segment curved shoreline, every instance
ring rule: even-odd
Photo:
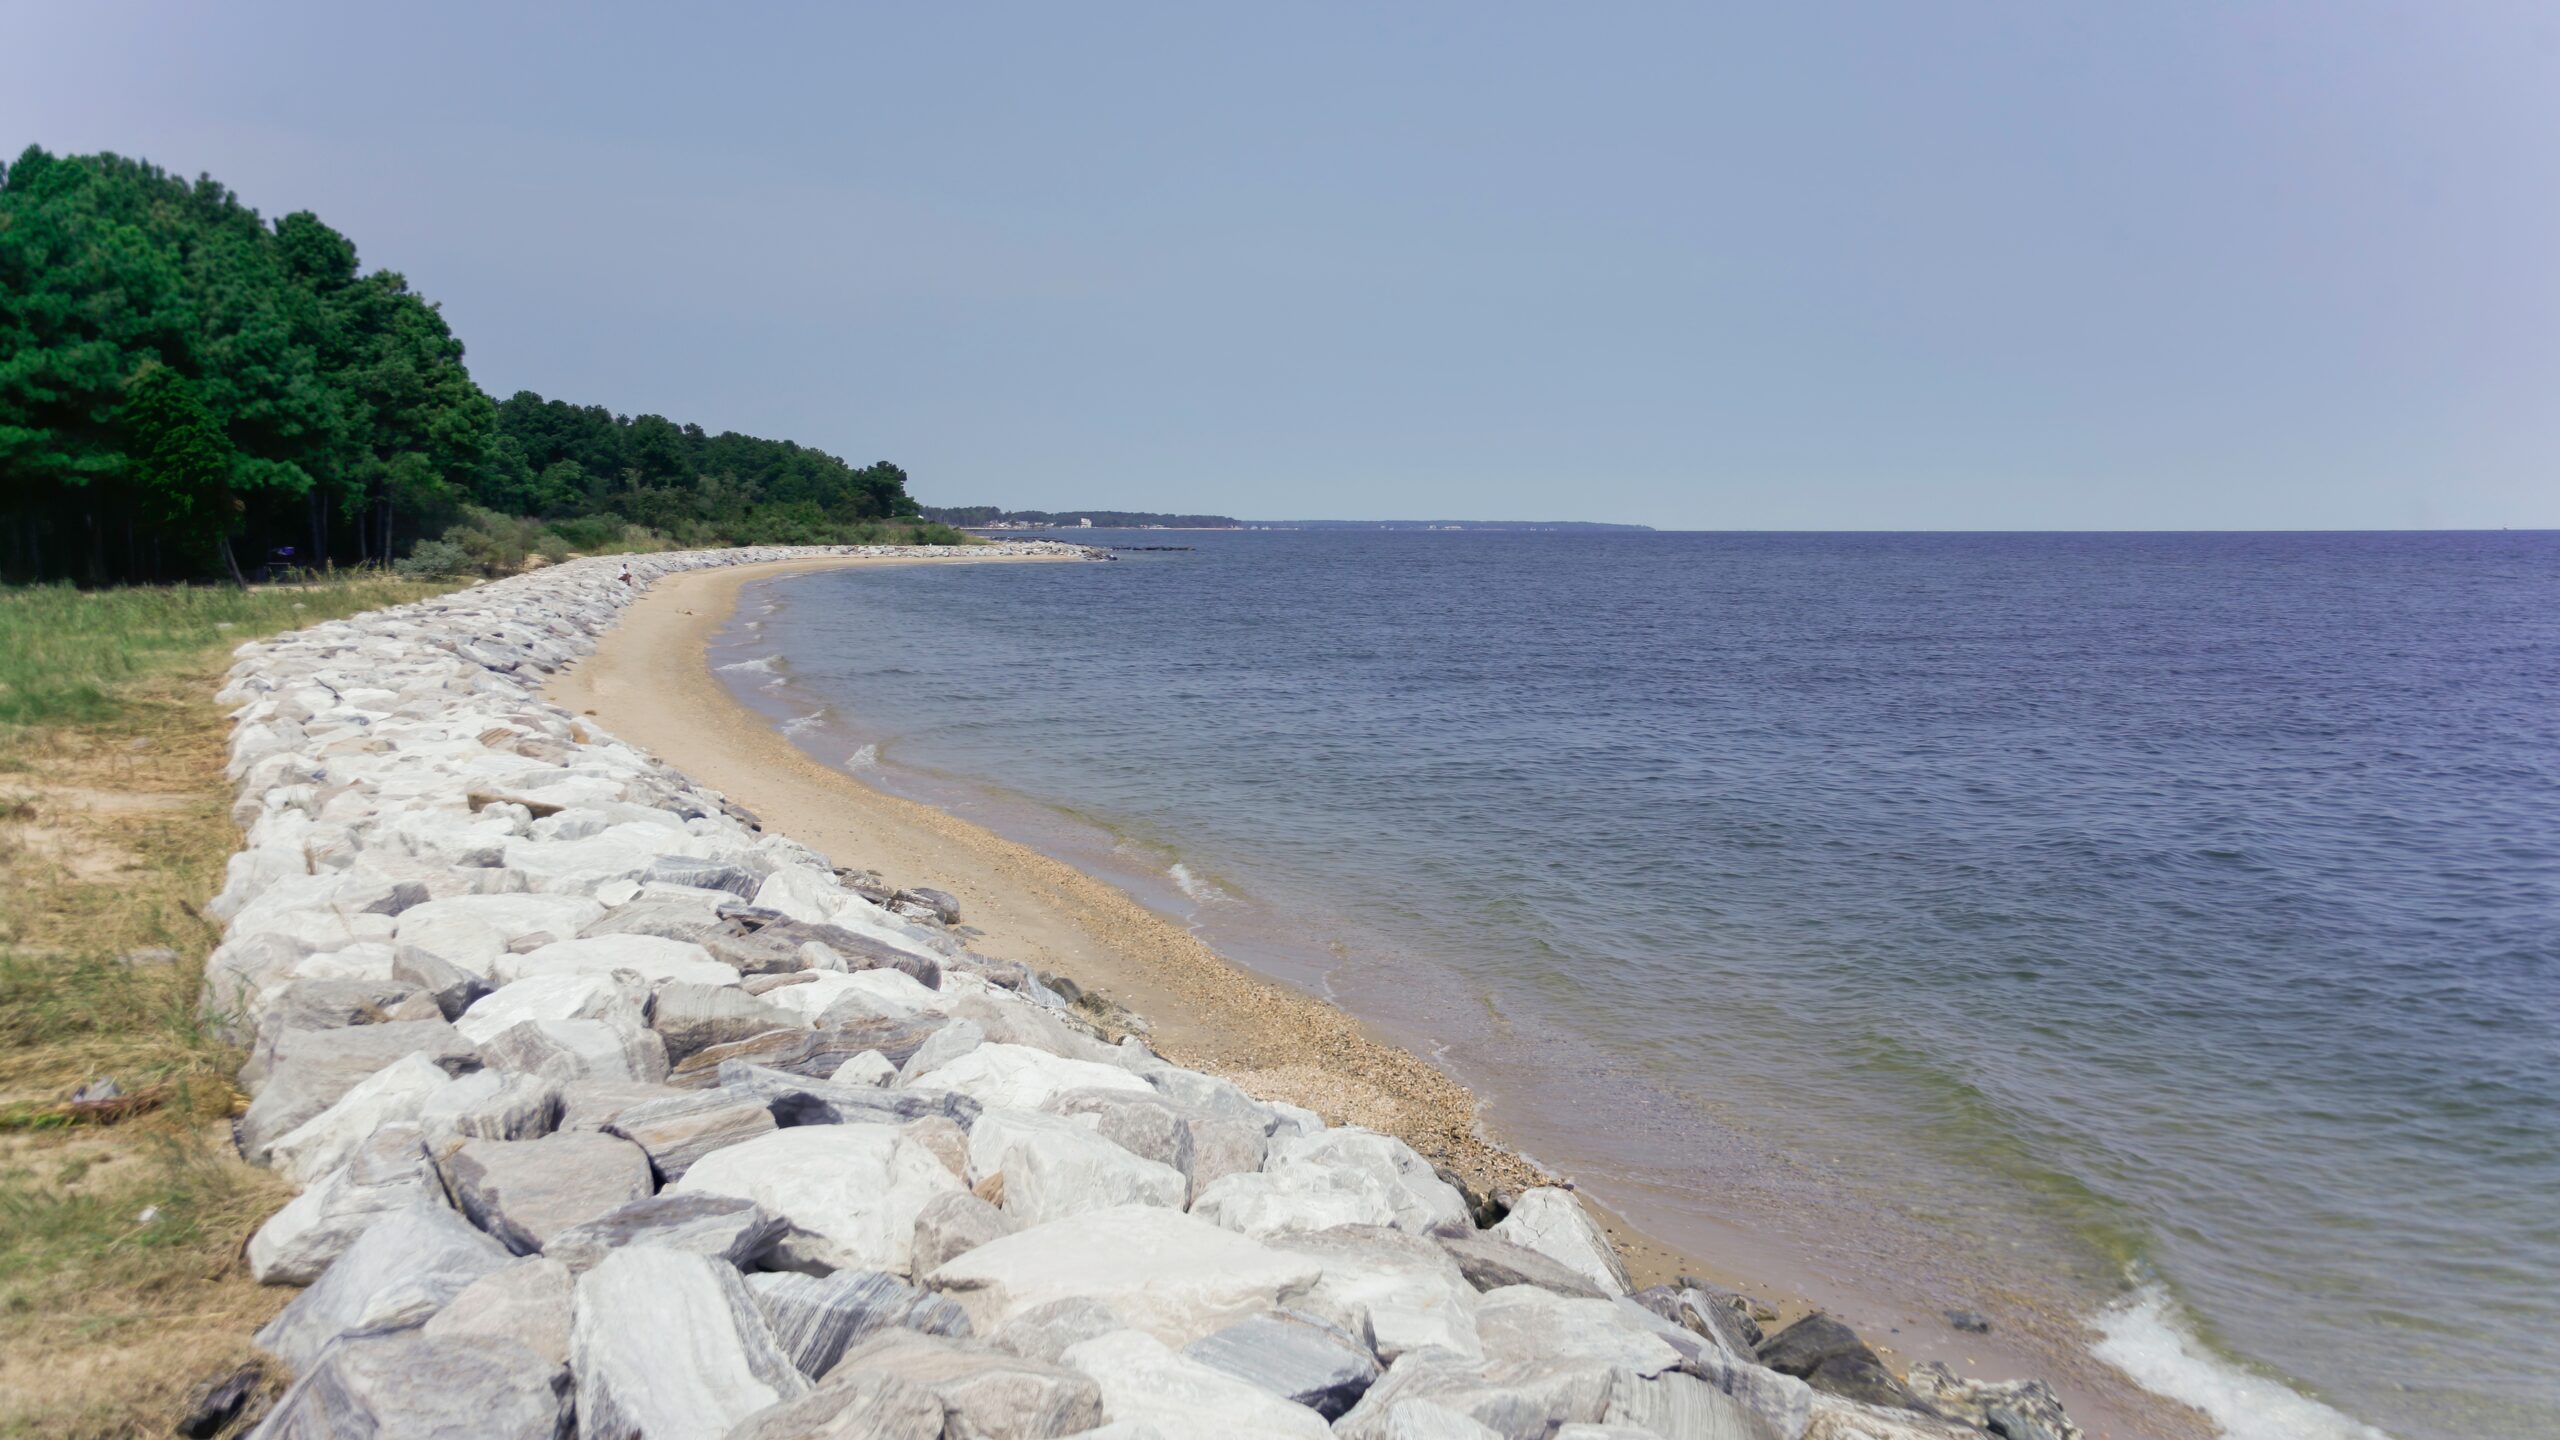
[[[1552,1176],[1479,1132],[1476,1097],[1448,1075],[1378,1034],[1356,1016],[1245,969],[1108,882],[940,809],[888,793],[805,754],[769,720],[740,702],[711,670],[708,647],[728,627],[746,585],[809,571],[864,564],[1001,563],[1014,557],[953,557],[950,561],[846,558],[763,563],[667,576],[627,609],[589,657],[551,683],[546,696],[687,771],[848,869],[876,870],[898,885],[927,885],[953,893],[982,950],[1066,975],[1147,1019],[1152,1045],[1178,1064],[1228,1076],[1258,1095],[1304,1105],[1336,1121],[1395,1134],[1481,1190],[1522,1188]],[[2184,1438],[2212,1433],[2200,1420],[2085,1356],[1997,1337],[1939,1335],[1908,1309],[1770,1253],[1738,1231],[1712,1254],[1664,1243],[1593,1204],[1640,1285],[1692,1273],[1757,1295],[1788,1316],[1819,1307],[1850,1315],[1899,1365],[1935,1358],[1972,1374],[2041,1374],[2053,1381],[2090,1435]]]

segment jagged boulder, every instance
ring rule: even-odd
[[[1525,1191],[1491,1233],[1497,1238],[1536,1252],[1579,1274],[1610,1296],[1626,1295],[1634,1288],[1613,1247],[1571,1193],[1548,1186]]]
[[[443,1162],[450,1190],[464,1214],[518,1255],[542,1251],[555,1236],[651,1194],[654,1187],[646,1154],[630,1142],[602,1134],[564,1132],[529,1141],[473,1140],[465,1143]]]
[[[1123,1322],[1170,1344],[1183,1344],[1259,1313],[1289,1306],[1307,1293],[1324,1272],[1319,1265],[1169,1209],[1135,1206],[1088,1212],[1023,1230],[988,1243],[945,1263],[922,1281],[959,1302],[980,1334],[995,1331],[1010,1319],[1048,1302],[1079,1297],[1107,1305]]]
[[[1301,1312],[1280,1311],[1256,1316],[1205,1336],[1182,1349],[1186,1357],[1292,1403],[1309,1408],[1328,1421],[1346,1412],[1378,1377],[1382,1369],[1364,1344],[1337,1326]]]
[[[752,1200],[789,1224],[773,1248],[775,1264],[815,1270],[866,1269],[908,1274],[917,1214],[933,1196],[966,1188],[932,1153],[886,1125],[849,1124],[784,1129],[714,1152],[697,1161],[671,1189],[672,1193],[734,1196]]]
[[[408,1331],[389,1335],[348,1338],[330,1346],[284,1394],[256,1433],[257,1440],[566,1440],[573,1430],[570,1373],[557,1362],[508,1339],[476,1336],[437,1336]]]
[[[710,1256],[743,1270],[758,1261],[784,1232],[785,1224],[749,1200],[726,1196],[692,1195],[657,1195],[635,1200],[555,1234],[542,1252],[577,1273],[591,1268],[616,1249],[647,1246]]]
[[[436,1339],[474,1338],[503,1339],[521,1345],[556,1365],[567,1363],[575,1278],[568,1267],[546,1256],[525,1257],[485,1276],[461,1290],[423,1326],[422,1333]]]
[[[716,1088],[643,1103],[617,1113],[602,1126],[605,1132],[637,1143],[647,1155],[661,1185],[679,1181],[702,1156],[757,1138],[777,1129],[769,1105],[754,1096]]]
[[[257,1343],[299,1373],[311,1367],[324,1349],[344,1335],[392,1332],[421,1325],[470,1284],[510,1263],[506,1249],[446,1208],[423,1205],[387,1214],[364,1231],[311,1286],[303,1291],[257,1334]]]
[[[581,1435],[592,1437],[718,1436],[754,1414],[806,1394],[810,1385],[776,1343],[736,1269],[699,1255],[642,1247],[615,1251],[578,1279],[571,1339],[571,1361]]]
[[[752,1295],[783,1348],[802,1372],[814,1379],[825,1376],[847,1349],[886,1329],[901,1328],[932,1334],[965,1338],[972,1332],[965,1313],[943,1297],[915,1288],[882,1271],[840,1271],[824,1277],[785,1272],[748,1275]]]

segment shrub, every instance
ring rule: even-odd
[[[395,563],[395,572],[403,578],[417,580],[452,579],[471,573],[477,568],[471,555],[459,544],[439,539],[420,543],[409,556]]]

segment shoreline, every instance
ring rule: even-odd
[[[895,885],[929,885],[954,895],[982,950],[1063,975],[1145,1018],[1150,1043],[1175,1063],[1227,1076],[1257,1095],[1307,1106],[1332,1119],[1395,1134],[1481,1191],[1516,1190],[1556,1177],[1484,1133],[1475,1094],[1348,1012],[1248,970],[1109,882],[928,804],[895,795],[808,756],[769,720],[740,701],[713,671],[708,648],[729,627],[746,586],[821,569],[863,564],[1004,563],[1017,557],[955,557],[945,560],[843,558],[771,562],[667,576],[630,606],[589,657],[550,684],[547,697],[662,757],[848,869],[879,871]],[[2058,1336],[1966,1335],[1772,1246],[1769,1239],[1711,1218],[1717,1247],[1658,1239],[1589,1191],[1574,1187],[1615,1241],[1640,1286],[1692,1274],[1753,1295],[1790,1320],[1815,1308],[1846,1317],[1899,1368],[1936,1359],[1966,1375],[2034,1375],[2053,1382],[2089,1435],[2177,1440],[2214,1433],[2199,1415],[2138,1386]]]

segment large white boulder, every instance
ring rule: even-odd
[[[600,903],[583,896],[518,893],[510,894],[478,894],[430,900],[400,913],[395,934],[399,942],[418,944],[459,965],[465,963],[463,955],[446,954],[435,945],[438,940],[452,942],[477,931],[443,929],[441,922],[456,917],[472,921],[498,936],[499,950],[490,954],[491,960],[518,941],[544,935],[553,940],[568,940],[604,912]]]
[[[767,992],[762,999],[795,1015],[804,1023],[814,1024],[829,1008],[848,997],[860,997],[876,1012],[900,1016],[943,1011],[945,998],[904,972],[891,968],[852,971],[814,970],[812,979]]]
[[[990,1109],[982,1113],[969,1132],[969,1179],[976,1184],[1001,1173],[1004,1214],[1026,1227],[1117,1205],[1147,1205],[1181,1209],[1188,1183],[1180,1171],[1138,1156],[1073,1120],[1029,1112]]]
[[[1315,1411],[1277,1396],[1178,1353],[1151,1335],[1125,1330],[1070,1346],[1063,1354],[1063,1363],[1090,1376],[1102,1390],[1104,1409],[1114,1422],[1151,1424],[1166,1435],[1220,1436],[1224,1440],[1332,1440],[1329,1426]]]
[[[515,1024],[527,1020],[605,1020],[635,1031],[647,1028],[648,984],[637,972],[626,970],[564,970],[515,980],[479,998],[452,1023],[472,1043],[481,1045]]]
[[[489,1068],[510,1074],[535,1076],[565,1084],[583,1079],[654,1084],[667,1078],[669,1068],[663,1043],[655,1032],[605,1020],[536,1020],[522,1020],[497,1033],[479,1047]]]
[[[1075,1089],[1120,1089],[1143,1093],[1153,1091],[1145,1080],[1109,1064],[1069,1059],[1022,1045],[986,1043],[910,1081],[917,1086],[953,1090],[978,1100],[990,1109],[1039,1110],[1055,1096]]]
[[[736,968],[712,959],[706,948],[691,942],[639,935],[612,935],[559,941],[538,948],[526,954],[499,957],[491,975],[502,987],[537,976],[565,973],[598,973],[626,970],[637,973],[645,982],[687,981],[701,984],[735,986],[741,978]]]
[[[425,1055],[412,1052],[364,1079],[324,1110],[276,1140],[269,1150],[269,1165],[306,1187],[345,1164],[376,1132],[389,1125],[415,1123],[429,1097],[456,1081],[443,1067]]]
[[[1306,1257],[1286,1253],[1175,1211],[1149,1206],[1127,1206],[1070,1216],[990,1241],[943,1264],[922,1281],[963,1305],[977,1333],[990,1334],[1016,1315],[1053,1301],[1085,1297],[1109,1306],[1126,1324],[1177,1347],[1254,1314],[1295,1304],[1323,1277],[1323,1267]]]
[[[818,1270],[863,1269],[908,1273],[917,1215],[934,1196],[967,1188],[930,1149],[885,1124],[807,1125],[780,1130],[702,1156],[668,1189],[669,1193],[729,1195],[752,1200],[791,1226],[772,1252],[780,1267]]]
[[[1382,1360],[1392,1361],[1409,1352],[1431,1348],[1471,1359],[1482,1352],[1474,1317],[1479,1296],[1453,1260],[1433,1240],[1386,1228],[1362,1226],[1283,1236],[1272,1242],[1275,1249],[1316,1262],[1321,1273],[1298,1307],[1366,1339]]]
[[[429,1338],[481,1338],[510,1341],[522,1345],[556,1365],[567,1363],[571,1327],[575,1277],[566,1265],[546,1257],[533,1255],[483,1277],[461,1291],[421,1328]]]
[[[345,1335],[383,1333],[420,1326],[468,1285],[512,1262],[508,1250],[439,1203],[395,1211],[374,1221],[322,1275],[255,1336],[258,1344],[298,1372],[308,1369],[330,1343]]]
[[[776,1343],[734,1266],[690,1253],[641,1247],[615,1251],[578,1279],[570,1346],[581,1436],[658,1440],[715,1440],[748,1416],[806,1393],[810,1385]]]
[[[1571,1193],[1548,1186],[1526,1191],[1489,1233],[1548,1257],[1596,1284],[1608,1296],[1630,1294],[1633,1286],[1615,1250]]]
[[[373,1223],[389,1213],[422,1205],[444,1205],[444,1189],[414,1125],[388,1125],[368,1137],[344,1163],[312,1184],[262,1224],[245,1249],[253,1278],[260,1284],[310,1285]]]

